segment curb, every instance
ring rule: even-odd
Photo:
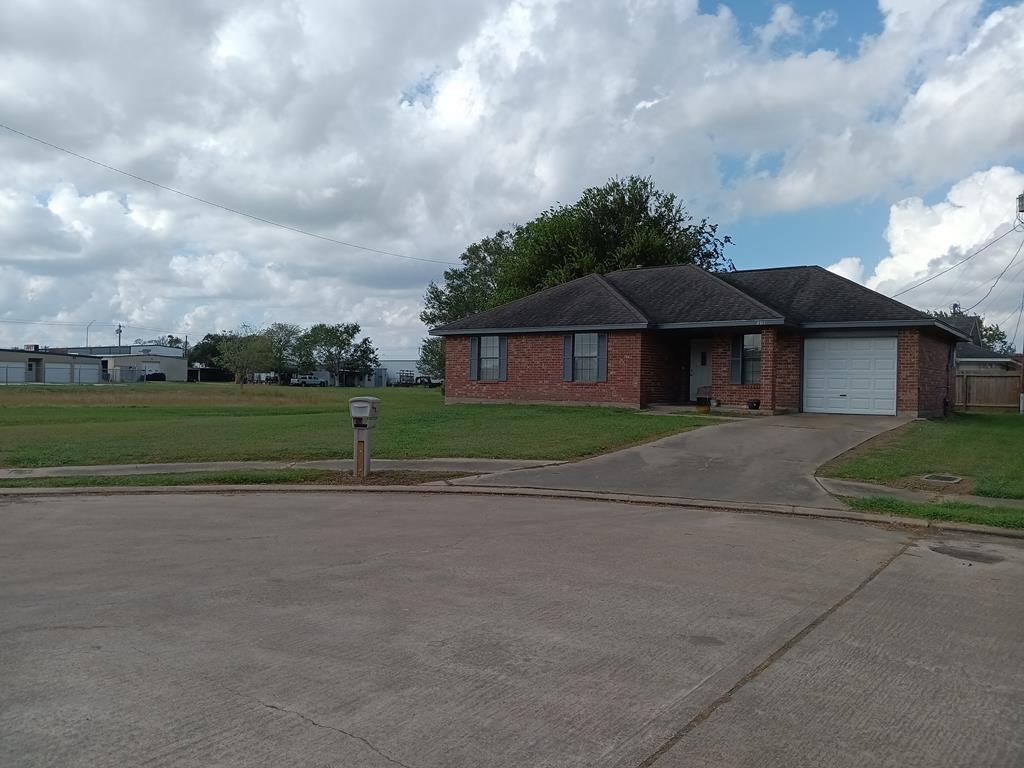
[[[964,533],[972,533],[1024,540],[1024,531],[970,523],[961,523],[858,512],[850,509],[837,509],[769,504],[749,504],[702,499],[529,488],[442,485],[382,486],[283,485],[221,485],[133,487],[129,486],[52,488],[0,488],[0,499],[76,496],[211,494],[216,495],[262,493],[369,493],[446,494],[583,500],[746,513],[774,514]]]

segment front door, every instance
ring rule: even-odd
[[[699,388],[712,385],[710,358],[710,340],[692,340],[690,346],[690,364],[689,368],[690,386],[690,400],[696,399]]]

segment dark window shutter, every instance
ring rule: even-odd
[[[573,336],[567,333],[563,338],[563,381],[573,381]]]
[[[608,339],[607,334],[598,334],[598,341],[597,376],[597,382],[607,382],[607,365]]]
[[[479,337],[471,337],[469,348],[469,379],[474,381],[479,379]]]
[[[507,336],[499,336],[499,371],[498,378],[501,382],[507,380]]]
[[[743,335],[739,334],[732,337],[730,364],[730,384],[742,384],[742,366],[743,344]]]

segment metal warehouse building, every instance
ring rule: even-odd
[[[36,383],[59,384],[79,383],[84,384],[96,384],[102,381],[102,361],[98,358],[89,356],[40,350],[33,345],[21,350],[0,350],[0,384],[17,384]]]
[[[65,353],[94,356],[102,359],[103,379],[112,383],[125,383],[142,380],[147,376],[157,373],[164,373],[166,381],[177,382],[187,381],[187,364],[183,349],[159,345],[117,345],[106,346],[75,347],[59,350]]]
[[[119,346],[40,349],[37,345],[27,345],[21,349],[0,349],[0,384],[77,384],[126,383],[142,381],[153,374],[163,373],[167,381],[186,382],[187,365],[182,349],[158,346]]]

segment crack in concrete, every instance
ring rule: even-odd
[[[333,725],[322,723],[296,710],[264,701],[255,696],[251,696],[218,681],[218,685],[225,690],[234,695],[256,703],[265,708],[295,716],[315,727],[336,732],[349,738],[360,742],[376,754],[388,762],[401,768],[414,768],[388,754],[364,737]]]
[[[222,689],[235,696],[257,704],[271,710],[293,715],[316,727],[333,731],[359,742],[388,762],[401,768],[413,768],[413,767],[393,757],[379,748],[366,738],[338,727],[319,722],[298,711],[264,701],[258,697],[247,694],[220,681],[214,679],[213,682]],[[152,658],[171,669],[182,671],[174,665],[169,664],[157,654],[140,648],[130,643],[129,647],[141,654]]]
[[[912,546],[916,543],[912,540],[904,543],[899,549],[880,564],[853,589],[815,618],[768,656],[764,661],[741,677],[730,689],[699,711],[696,715],[637,766],[637,768],[650,768],[685,737],[712,716],[719,708],[728,703],[737,692],[762,674],[816,628],[852,599]]]

